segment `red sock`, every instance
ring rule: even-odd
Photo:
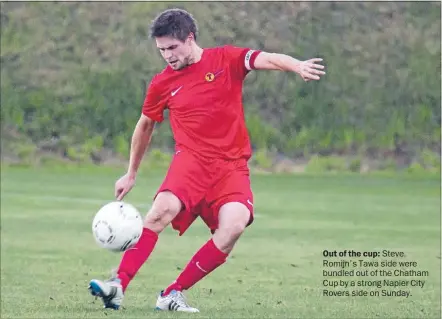
[[[164,291],[163,295],[167,295],[173,290],[181,291],[189,289],[203,278],[225,262],[228,255],[219,250],[215,245],[212,239],[203,246],[200,249],[193,257],[186,267],[174,282],[168,287]]]
[[[158,234],[147,228],[143,228],[142,234],[139,240],[135,246],[124,253],[117,272],[117,276],[121,281],[122,286],[124,291],[125,291],[129,283],[133,278],[140,268],[146,261],[153,250],[155,246],[158,239]]]

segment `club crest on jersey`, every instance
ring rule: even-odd
[[[205,75],[205,79],[207,82],[211,82],[215,79],[215,75],[212,73],[210,72]]]

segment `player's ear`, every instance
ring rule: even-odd
[[[195,38],[193,33],[191,32],[190,32],[186,40],[190,43],[189,44],[193,41],[195,41]]]

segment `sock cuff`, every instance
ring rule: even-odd
[[[221,260],[225,261],[229,254],[222,252],[215,244],[213,240],[214,239],[210,239],[207,243],[207,244],[210,248],[212,251],[216,252],[217,257]]]
[[[155,238],[156,239],[158,238],[158,234],[155,232],[149,229],[150,228],[143,227],[142,236],[146,236]]]

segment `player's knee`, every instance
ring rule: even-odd
[[[238,221],[239,222],[235,222],[227,227],[226,231],[229,237],[233,238],[232,239],[240,237],[241,235],[244,231],[246,227],[246,224],[242,222]]]
[[[246,226],[243,222],[234,222],[230,224],[224,224],[216,230],[213,236],[213,239],[218,248],[225,253],[230,253],[237,241],[245,230]]]
[[[155,232],[160,233],[174,218],[180,211],[182,205],[180,201],[176,196],[169,192],[159,193],[155,200],[152,207],[149,211],[145,219],[144,223],[144,227],[148,228]]]
[[[250,217],[250,213],[248,209],[242,204],[238,203],[228,203],[221,208],[219,214],[219,233],[223,234],[223,237],[229,241],[233,241],[240,237],[243,232],[247,226]]]

